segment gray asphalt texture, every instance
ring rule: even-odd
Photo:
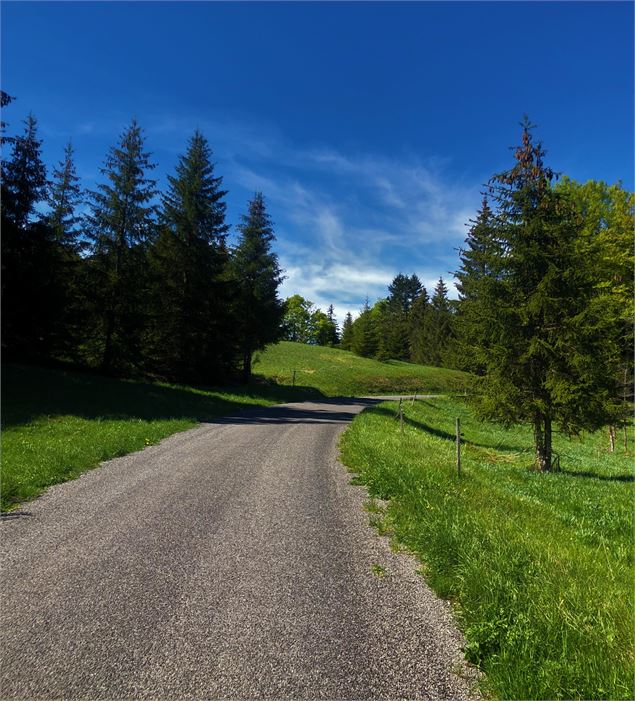
[[[169,699],[260,698],[287,699],[472,698],[474,675],[464,664],[460,639],[448,606],[429,590],[410,556],[391,552],[389,542],[368,525],[364,488],[350,485],[350,476],[337,458],[337,439],[350,420],[373,400],[356,399],[283,405],[230,416],[169,437],[158,445],[106,463],[74,481],[57,486],[0,523],[1,565],[0,646],[0,699]],[[386,576],[374,574],[373,565],[385,567]]]

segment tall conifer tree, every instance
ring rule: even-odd
[[[353,319],[351,313],[347,312],[342,326],[342,330],[340,343],[340,347],[344,350],[352,350],[353,336]]]
[[[47,198],[47,184],[45,167],[42,161],[41,152],[42,141],[37,136],[37,121],[33,115],[29,114],[25,122],[25,129],[23,134],[14,138],[11,159],[4,165],[2,174],[3,198],[2,206],[5,217],[11,221],[18,229],[24,229],[32,218],[37,204]]]
[[[490,182],[490,201],[496,205],[494,221],[486,247],[491,253],[485,277],[487,284],[470,285],[478,277],[469,258],[464,260],[461,283],[464,294],[469,294],[472,319],[480,318],[468,339],[483,368],[478,400],[482,415],[510,424],[526,420],[533,425],[536,469],[543,471],[553,468],[552,429],[554,421],[567,433],[600,427],[607,419],[607,398],[612,390],[607,371],[608,356],[600,317],[590,303],[593,293],[593,282],[577,249],[582,222],[569,198],[552,187],[554,172],[544,164],[544,149],[533,141],[528,119],[522,123],[522,143],[515,151],[515,163],[512,168],[493,177]]]
[[[278,288],[283,279],[277,256],[271,249],[275,237],[271,220],[267,212],[263,195],[258,191],[249,204],[247,214],[242,216],[242,222],[239,226],[240,236],[232,261],[237,291],[235,308],[238,339],[242,363],[242,380],[248,382],[251,375],[251,364],[254,351],[264,348],[267,344],[279,340],[282,333],[281,324],[285,307],[277,295]]]
[[[134,119],[122,134],[118,145],[110,149],[101,172],[107,180],[90,194],[91,213],[87,217],[86,232],[92,243],[91,280],[94,292],[93,327],[94,355],[104,372],[139,370],[142,363],[142,347],[147,319],[146,299],[147,295],[146,250],[154,232],[156,207],[152,202],[156,195],[156,181],[147,177],[146,173],[155,167],[145,149],[142,130]]]
[[[229,279],[227,272],[228,254],[226,244],[228,227],[225,221],[225,192],[222,188],[222,177],[215,176],[211,150],[204,135],[197,130],[190,139],[186,153],[179,159],[175,175],[168,177],[169,188],[163,197],[159,236],[150,256],[153,274],[153,317],[151,339],[152,362],[158,372],[166,376],[193,382],[223,381],[235,364],[237,349],[231,322]]]

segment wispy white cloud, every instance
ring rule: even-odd
[[[451,174],[450,162],[441,158],[391,157],[370,153],[347,153],[331,147],[309,147],[293,144],[275,129],[222,117],[211,119],[159,116],[143,123],[150,151],[155,151],[155,159],[170,169],[196,127],[208,137],[229,197],[231,223],[236,223],[238,212],[243,211],[247,199],[256,189],[264,193],[276,226],[277,248],[287,276],[281,292],[286,296],[298,292],[323,308],[332,303],[341,322],[346,312],[357,313],[367,295],[371,302],[387,293],[387,285],[398,272],[418,275],[430,292],[441,274],[453,293],[451,270],[458,266],[457,250],[466,235],[465,225],[479,204],[479,183],[463,183]],[[101,122],[77,124],[73,132],[89,139],[104,132]],[[108,127],[111,136],[119,130]]]

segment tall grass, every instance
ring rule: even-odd
[[[477,421],[463,403],[455,400],[435,400],[406,404],[406,420],[402,434],[392,405],[383,404],[358,416],[342,439],[342,457],[374,497],[391,500],[381,516],[373,515],[376,524],[419,555],[426,578],[439,594],[452,600],[467,640],[466,657],[486,673],[486,691],[504,699],[633,699],[633,454],[608,453],[608,438],[602,433],[584,436],[580,442],[556,435],[555,448],[561,455],[562,473],[540,474],[532,471],[531,432],[525,427],[509,430]],[[464,438],[462,477],[456,475],[453,418],[461,416]]]

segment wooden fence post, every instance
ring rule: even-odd
[[[457,473],[460,478],[461,472],[461,440],[460,419],[458,416],[456,419],[456,457]]]

